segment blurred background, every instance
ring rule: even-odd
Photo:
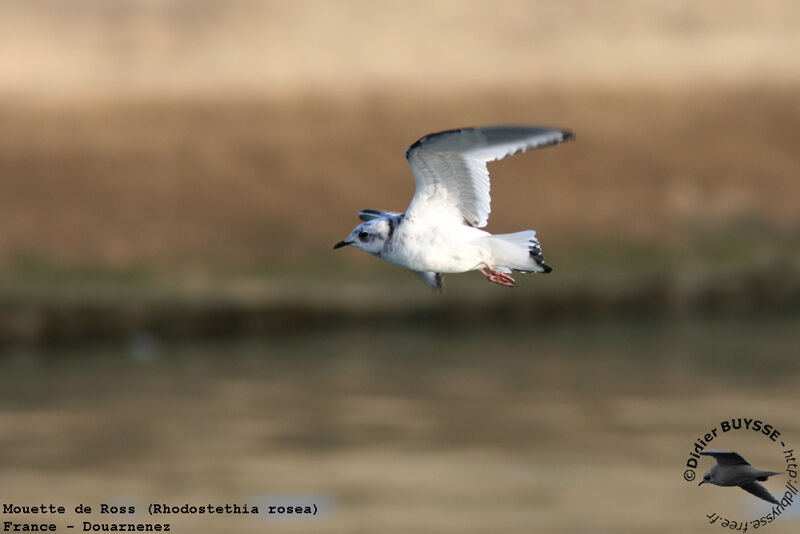
[[[173,518],[174,531],[489,532],[697,532],[711,511],[742,519],[759,517],[771,508],[740,491],[688,484],[681,477],[693,440],[728,417],[759,417],[779,428],[790,444],[799,443],[800,243],[800,4],[793,1],[457,1],[83,0],[9,1],[0,4],[0,463],[4,479],[3,502],[76,504],[221,503],[317,502],[324,512],[315,520],[269,523],[253,518]],[[575,130],[577,141],[493,163],[492,233],[536,228],[552,275],[520,277],[513,291],[494,286],[475,273],[445,277],[445,294],[436,297],[412,275],[357,251],[330,249],[352,229],[362,208],[404,210],[415,187],[402,152],[424,133],[495,122],[546,125]],[[779,470],[782,459],[773,443],[744,435],[713,445],[737,450],[758,466]],[[772,533],[796,531],[800,512],[792,511],[770,526]],[[765,484],[777,495],[782,481]]]

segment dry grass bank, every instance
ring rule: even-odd
[[[5,223],[0,226],[0,262],[7,267],[22,259],[58,268],[88,266],[123,269],[135,266],[175,267],[248,266],[268,269],[301,258],[346,264],[363,261],[348,253],[333,257],[328,248],[352,227],[356,211],[366,207],[404,209],[413,191],[413,181],[402,155],[406,146],[424,133],[454,126],[506,122],[546,124],[573,128],[578,141],[493,164],[493,215],[489,230],[502,231],[533,227],[539,231],[546,253],[574,249],[594,240],[681,250],[697,234],[735,235],[741,230],[755,236],[794,233],[798,226],[797,142],[800,137],[800,110],[795,89],[761,88],[694,92],[573,92],[448,95],[378,96],[345,100],[137,101],[60,106],[4,106],[0,112],[0,209]]]

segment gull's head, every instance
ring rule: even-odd
[[[352,245],[366,252],[376,255],[380,253],[389,237],[392,230],[390,222],[384,218],[379,218],[367,221],[356,226],[346,239],[336,244],[333,248],[337,249],[345,246]]]
[[[714,468],[712,468],[703,475],[703,478],[698,485],[699,486],[704,484],[705,483],[714,483]]]

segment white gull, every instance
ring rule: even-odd
[[[449,130],[422,137],[407,149],[406,156],[416,180],[416,191],[405,213],[369,209],[361,211],[359,216],[364,222],[355,227],[348,237],[335,245],[334,249],[352,245],[390,263],[412,270],[430,286],[438,290],[442,285],[442,274],[479,270],[490,281],[510,288],[516,282],[510,275],[511,271],[549,273],[552,269],[546,265],[535,230],[493,235],[481,229],[487,225],[490,211],[490,180],[486,164],[524,151],[559,143],[574,138],[570,131],[552,128],[506,125]]]

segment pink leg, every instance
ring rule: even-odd
[[[480,272],[491,282],[507,287],[513,287],[516,281],[510,276],[493,268],[492,266],[486,265],[486,268],[490,271],[487,273],[484,269],[480,269]]]

